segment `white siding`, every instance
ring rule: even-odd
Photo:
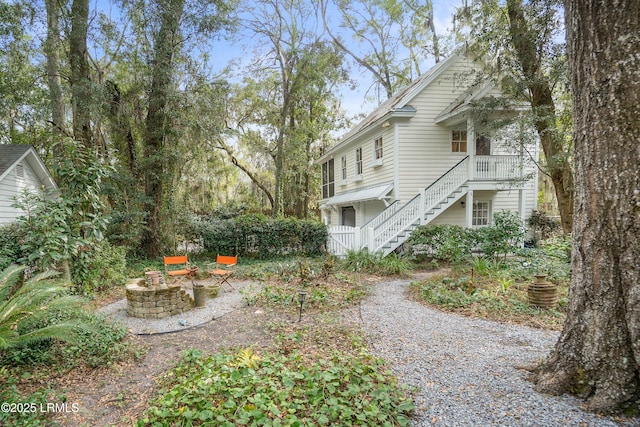
[[[502,210],[508,210],[519,213],[519,197],[517,189],[500,191],[474,191],[474,201],[489,201],[491,205],[491,215]],[[461,203],[466,199],[463,197],[451,206],[435,219],[432,222],[432,224],[448,224],[466,226],[465,216],[466,210]],[[526,202],[525,205],[525,218],[530,217],[534,207],[533,186],[529,186],[525,191]]]
[[[451,129],[443,126],[437,125],[434,120],[464,89],[460,86],[471,82],[461,82],[461,77],[474,68],[471,60],[462,58],[458,63],[454,64],[435,81],[429,85],[411,101],[411,105],[417,110],[417,115],[410,120],[410,126],[399,128],[400,149],[399,158],[400,182],[398,196],[402,202],[409,200],[420,190],[424,188],[465,157],[467,153],[451,153]]]
[[[337,166],[336,173],[336,193],[339,193],[356,190],[393,181],[393,151],[394,147],[393,134],[393,126],[384,128],[380,127],[376,130],[367,134],[367,137],[361,138],[356,142],[341,150],[334,153],[333,158]],[[381,136],[383,139],[383,152],[382,165],[374,166],[374,140]],[[356,175],[355,152],[357,148],[362,148],[363,161],[362,180],[358,181],[354,181]],[[342,156],[346,156],[347,164],[347,179],[343,181],[341,175],[340,165]]]
[[[464,227],[466,224],[465,217],[466,209],[462,206],[461,202],[465,200],[464,196],[462,199],[458,201],[448,208],[441,214],[432,221],[431,224],[446,224],[462,226]]]
[[[469,58],[460,57],[406,104],[398,107],[413,107],[416,112],[412,117],[391,118],[388,126],[380,124],[365,131],[347,145],[333,153],[336,164],[336,194],[360,189],[384,183],[394,183],[392,199],[404,204],[450,169],[465,157],[476,143],[469,137],[467,141],[467,152],[460,153],[452,152],[451,141],[452,127],[435,124],[435,119],[472,85],[478,82],[478,69]],[[491,213],[504,209],[519,212],[519,190],[506,186],[476,188],[473,199],[491,201]],[[520,129],[513,126],[494,132],[491,136],[491,154],[521,154],[517,144],[513,141]],[[465,215],[467,210],[461,204],[463,197],[434,220],[435,224],[449,224],[466,225]],[[385,208],[381,201],[352,204],[356,210],[356,226],[362,226]],[[525,216],[529,217],[536,203],[535,186],[533,180],[525,184]],[[374,141],[381,134],[383,138],[383,164],[373,168],[374,152]],[[362,147],[363,161],[362,180],[355,182],[355,151],[356,147]],[[331,225],[341,225],[340,206],[325,213],[331,217]],[[340,182],[340,167],[342,155],[346,155],[348,176],[346,181]],[[485,95],[501,95],[500,89],[494,87]],[[462,130],[466,129],[466,121],[454,128]],[[488,191],[484,188],[496,188],[503,191]],[[530,165],[527,172],[537,172]]]
[[[22,211],[10,206],[15,202],[14,198],[22,195],[24,189],[28,189],[32,191],[40,191],[41,183],[27,161],[23,160],[14,166],[0,183],[0,224],[14,222],[16,218],[22,215]],[[23,168],[24,178],[17,177],[16,170],[16,165],[21,165]]]

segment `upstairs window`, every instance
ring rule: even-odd
[[[342,180],[346,180],[347,178],[347,163],[346,156],[342,156],[341,159],[341,178]]]
[[[374,160],[377,160],[382,159],[383,155],[383,141],[382,137],[380,137],[375,139],[374,144]]]
[[[452,130],[452,152],[467,153],[467,130]]]
[[[363,171],[362,148],[360,147],[355,150],[355,171],[356,175],[361,175]]]
[[[23,165],[19,164],[17,164],[15,169],[15,173],[18,178],[24,178],[24,169]]]
[[[331,159],[326,162],[322,164],[322,195],[323,199],[328,198],[333,196],[335,192],[334,175],[334,161],[335,160]]]

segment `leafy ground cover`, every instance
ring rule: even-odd
[[[137,426],[158,425],[214,425],[218,426],[255,425],[290,426],[317,425],[377,425],[382,426],[407,425],[413,404],[396,384],[395,380],[382,362],[363,353],[357,357],[337,353],[331,358],[308,362],[299,353],[265,352],[259,354],[247,349],[236,354],[229,353],[206,356],[196,351],[187,353],[180,365],[163,376],[163,387],[143,418],[138,421]]]
[[[424,280],[412,282],[409,292],[414,299],[443,310],[471,316],[506,322],[511,322],[544,329],[561,330],[564,321],[567,302],[567,282],[563,280],[557,281],[558,303],[555,308],[543,309],[530,304],[527,298],[527,288],[532,279],[532,270],[537,268],[521,258],[508,261],[497,261],[493,259],[479,258],[469,264],[456,267],[444,273],[437,274]]]
[[[52,417],[25,417],[10,420],[13,425],[50,425],[54,422],[69,425],[218,425],[224,422],[273,425],[309,425],[314,418],[335,425],[404,425],[411,412],[411,391],[399,387],[382,362],[367,354],[364,334],[359,325],[343,320],[342,309],[352,310],[367,293],[369,285],[385,274],[406,275],[412,268],[406,259],[398,258],[382,261],[363,253],[355,253],[345,260],[336,260],[329,257],[276,259],[267,261],[246,260],[238,270],[238,278],[250,278],[260,285],[242,294],[248,306],[191,332],[138,338],[128,345],[121,329],[106,329],[97,342],[78,343],[75,349],[60,343],[51,343],[36,352],[37,358],[21,367],[14,361],[10,372],[0,372],[3,379],[2,398],[6,401],[58,401],[79,402],[82,408],[94,408],[79,414],[57,414]],[[427,275],[413,270],[413,277],[423,277],[411,286],[412,295],[442,309],[503,321],[522,323],[537,327],[558,329],[562,322],[568,272],[562,259],[565,249],[557,244],[555,256],[545,256],[546,248],[531,255],[499,261],[488,258],[474,258],[471,263]],[[560,285],[561,303],[557,310],[540,310],[526,304],[526,286],[531,279],[531,272],[553,267],[552,280]],[[90,365],[68,364],[63,368],[36,368],[48,357],[61,358],[86,352],[93,348],[95,353]],[[214,394],[204,386],[225,380],[237,396]],[[93,307],[122,296],[113,288],[92,301]],[[306,293],[302,321],[298,322],[300,290]],[[323,375],[328,370],[350,380],[339,382]],[[353,376],[365,372],[367,384],[354,383]],[[120,355],[110,359],[103,349],[119,349]],[[25,359],[34,356],[24,349],[12,356]],[[189,395],[186,402],[175,401],[177,395]],[[147,268],[162,267],[138,264],[141,274]],[[331,411],[333,405],[341,408],[339,412]]]
[[[258,310],[276,311],[281,314],[266,325],[274,338],[274,345],[261,351],[250,348],[229,350],[221,353],[208,354],[198,351],[187,352],[178,366],[161,378],[161,388],[143,416],[138,419],[137,426],[158,425],[281,425],[292,426],[315,425],[407,425],[413,406],[409,391],[399,386],[382,360],[374,358],[367,353],[364,334],[359,326],[342,322],[339,310],[354,305],[367,294],[368,288],[365,278],[357,274],[335,273],[331,259],[315,260],[300,259],[280,271],[275,281],[268,264],[262,279],[266,281],[259,292],[247,291],[243,297],[248,304]],[[303,322],[290,321],[297,318],[299,306],[298,299],[300,290],[305,290]]]

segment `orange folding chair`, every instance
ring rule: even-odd
[[[184,256],[164,256],[164,264],[166,273],[168,276],[176,279],[178,283],[182,284],[182,280],[186,277],[190,277],[192,270],[189,265],[188,258],[185,254]],[[175,266],[179,266],[174,269],[171,269]]]
[[[228,280],[235,272],[235,268],[237,263],[237,256],[225,256],[217,255],[215,269],[209,272],[213,276],[218,278],[218,283],[221,287],[225,284],[235,291],[235,289]]]

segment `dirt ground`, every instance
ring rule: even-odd
[[[209,323],[186,330],[170,333],[150,335],[133,335],[129,337],[148,350],[138,361],[81,372],[77,369],[55,379],[49,385],[67,396],[67,405],[77,407],[77,412],[58,413],[53,416],[61,425],[74,427],[131,426],[147,408],[148,401],[159,390],[156,381],[162,373],[172,368],[180,359],[180,355],[184,350],[197,349],[207,353],[216,353],[224,350],[251,347],[257,350],[273,346],[276,333],[269,325],[296,325],[314,328],[316,323],[315,315],[323,316],[319,313],[306,312],[301,324],[297,324],[298,316],[297,310],[282,311],[243,305],[242,307],[219,317]],[[93,304],[94,310],[121,298],[120,293],[115,292],[111,295],[107,294]],[[342,331],[329,331],[335,341]],[[381,279],[369,277],[364,281],[371,284]],[[347,337],[345,347],[351,347]],[[323,341],[321,335],[317,341]]]
[[[132,337],[148,348],[148,353],[137,362],[80,373],[76,371],[58,379],[60,386],[59,391],[66,393],[68,405],[77,404],[78,412],[58,413],[55,419],[65,426],[130,426],[146,410],[147,402],[156,392],[156,378],[163,372],[174,366],[180,358],[180,353],[185,350],[196,348],[208,353],[214,353],[227,348],[263,348],[273,344],[273,338],[268,331],[268,323],[274,320],[282,320],[283,314],[262,310],[258,310],[254,307],[244,307],[199,327],[180,332]]]

